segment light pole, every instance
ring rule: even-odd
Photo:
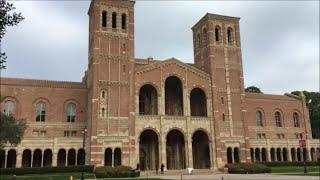
[[[85,142],[87,130],[86,126],[85,129],[84,127],[82,131],[81,131],[83,135],[83,149],[85,152]],[[82,169],[81,180],[84,180],[84,173],[85,159],[84,160],[84,164],[81,166],[83,166]]]

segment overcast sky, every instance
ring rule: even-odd
[[[151,56],[157,59],[165,59],[173,57],[189,63],[193,62],[192,33],[190,28],[207,12],[240,17],[240,25],[243,63],[244,67],[245,86],[254,85],[260,87],[263,92],[281,94],[295,90],[319,91],[319,1],[305,1],[301,2],[293,1],[265,1],[261,2],[253,1],[172,1],[137,1],[135,8],[135,26],[136,30],[135,45],[135,56],[141,58]],[[2,72],[2,76],[39,79],[74,81],[81,81],[87,66],[88,32],[88,19],[87,12],[90,1],[17,1],[13,3],[26,19],[17,27],[9,28],[2,45],[2,49],[6,51],[8,58],[7,69]]]

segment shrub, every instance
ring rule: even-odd
[[[268,167],[262,164],[248,163],[237,163],[235,164],[227,164],[226,167],[228,168],[228,172],[230,173],[239,174],[248,174],[265,173],[270,173],[271,171],[272,170]]]
[[[135,172],[137,171],[132,170],[132,168],[127,166],[119,166],[115,167],[107,166],[103,166],[101,167],[96,167],[94,171],[96,178],[121,178],[134,177],[138,177],[140,176],[140,172]]]
[[[293,161],[295,162],[261,162],[261,164],[263,164],[269,167],[276,167],[291,166],[304,166],[304,162],[298,161],[300,162]],[[320,161],[307,161],[306,164],[306,166],[320,166]]]
[[[94,166],[90,165],[86,165],[84,166],[73,166],[55,167],[46,167],[22,168],[12,168],[0,169],[0,174],[3,175],[17,175],[34,174],[38,174],[57,173],[61,173],[78,172],[82,172],[82,170],[85,172],[93,173]]]

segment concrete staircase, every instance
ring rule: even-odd
[[[219,174],[223,173],[217,170],[207,169],[194,169],[192,173],[193,175],[202,174],[200,175],[211,174]],[[187,175],[188,173],[187,169],[182,169],[184,170],[168,170],[164,172],[164,175],[174,176],[183,175]],[[157,176],[157,175],[155,170],[151,171],[141,171],[140,176],[142,177],[153,176]],[[160,171],[159,170],[158,175],[160,175]]]

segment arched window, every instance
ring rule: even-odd
[[[207,116],[207,109],[206,100],[206,96],[203,90],[199,88],[195,88],[191,91],[190,96],[190,108],[191,116]]]
[[[262,119],[262,113],[259,111],[257,111],[256,114],[256,125],[259,126],[263,126]]]
[[[281,116],[280,112],[276,111],[278,112],[275,112],[275,119],[276,127],[282,127]]]
[[[294,127],[300,127],[300,123],[299,116],[297,112],[294,112],[293,115],[293,119]]]
[[[46,106],[47,105],[43,102],[40,102],[36,104],[36,122],[45,122]]]
[[[14,110],[14,102],[12,101],[6,101],[4,104],[4,114],[6,114],[8,116],[13,114]]]
[[[122,19],[121,17],[122,21],[121,25],[122,24],[121,26],[123,30],[126,30],[126,23],[127,25],[126,20],[126,14],[122,14]]]
[[[105,99],[104,98],[106,97],[106,93],[107,92],[103,91],[101,93],[101,98]]]
[[[73,122],[75,121],[76,113],[76,105],[73,103],[69,103],[67,106],[67,122]]]
[[[142,115],[154,115],[158,114],[157,92],[155,88],[151,85],[147,84],[140,88],[139,97],[139,114]]]
[[[220,29],[222,29],[218,26],[216,26],[215,29],[215,40],[216,42],[220,42],[221,40],[220,36],[222,35],[220,35],[221,31]]]
[[[114,12],[112,14],[112,28],[117,28],[117,14],[118,13]]]
[[[229,27],[227,30],[227,40],[228,44],[232,44],[233,40],[233,35],[232,37],[233,32],[232,28]]]
[[[108,12],[104,11],[102,13],[102,27],[107,27],[107,13]]]

